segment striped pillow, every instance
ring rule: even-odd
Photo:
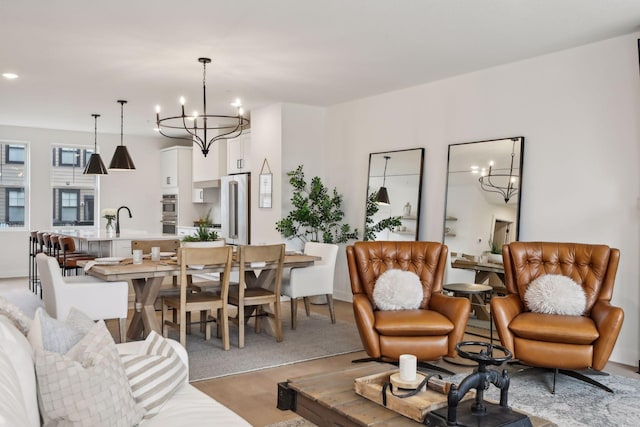
[[[157,414],[162,406],[182,384],[188,381],[188,373],[185,364],[181,361],[179,356],[171,347],[167,340],[158,334],[152,331],[146,339],[139,354],[120,355],[136,402],[145,408],[144,420],[150,418]]]

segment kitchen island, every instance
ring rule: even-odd
[[[66,236],[74,238],[78,250],[89,253],[97,257],[109,257],[113,256],[124,257],[132,257],[131,246],[131,240],[174,240],[180,237],[173,235],[166,235],[150,234],[144,231],[136,230],[123,230],[118,237],[115,233],[107,234],[106,231],[93,228],[61,228],[51,230],[51,232],[62,236]]]

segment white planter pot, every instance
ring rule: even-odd
[[[221,238],[214,241],[209,241],[187,242],[181,242],[181,246],[184,247],[197,247],[195,248],[218,247],[225,246],[225,238]]]

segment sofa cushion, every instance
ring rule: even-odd
[[[376,281],[373,293],[373,299],[378,310],[396,310],[415,309],[419,308],[424,296],[422,285],[420,279],[414,272],[397,269],[390,269],[381,274]]]
[[[375,311],[375,328],[378,333],[385,336],[416,336],[445,335],[452,331],[454,327],[453,323],[443,315],[433,310],[427,310],[418,309],[414,310],[394,311]]]
[[[178,355],[167,341],[153,330],[146,339],[138,352],[134,354],[126,354],[121,356],[133,395],[137,403],[143,406],[145,410],[144,419],[151,418],[159,412],[163,405],[174,393],[180,387],[188,380],[188,373],[186,367]]]
[[[538,341],[583,345],[593,344],[599,337],[599,333],[595,324],[591,318],[583,316],[568,316],[547,314],[530,312],[526,312],[520,314],[514,318],[508,326],[510,331],[517,337]]]
[[[32,350],[27,340],[7,317],[0,315],[0,353],[2,360],[0,371],[0,402],[0,417],[6,418],[8,426],[40,426],[36,389],[36,382],[32,359]],[[26,418],[27,423],[12,423],[11,420]]]
[[[137,405],[134,399],[114,341],[103,321],[98,321],[90,331],[70,350],[64,355],[44,350],[35,349],[35,361],[40,409],[45,425],[86,426],[133,426],[141,420],[144,410]]]
[[[203,422],[226,427],[249,427],[250,424],[234,412],[217,401],[211,398],[190,384],[184,383],[163,406],[159,414],[149,419],[144,420],[140,423],[140,427],[190,426],[202,426]]]

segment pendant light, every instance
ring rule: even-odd
[[[128,102],[125,100],[119,100],[117,101],[121,106],[121,144],[117,147],[115,152],[111,160],[109,168],[111,170],[135,170],[135,165],[128,152],[127,147],[123,143],[123,105]]]
[[[93,174],[91,175],[109,174],[100,156],[97,152],[97,118],[101,116],[98,114],[92,114],[92,117],[94,117],[95,125],[94,151],[94,153],[90,157],[90,159],[85,168],[83,174]]]
[[[387,163],[391,156],[384,156],[385,162],[385,166],[383,176],[383,184],[378,191],[376,197],[376,203],[380,205],[389,205],[390,203],[387,189],[385,185],[386,183],[386,177]]]

